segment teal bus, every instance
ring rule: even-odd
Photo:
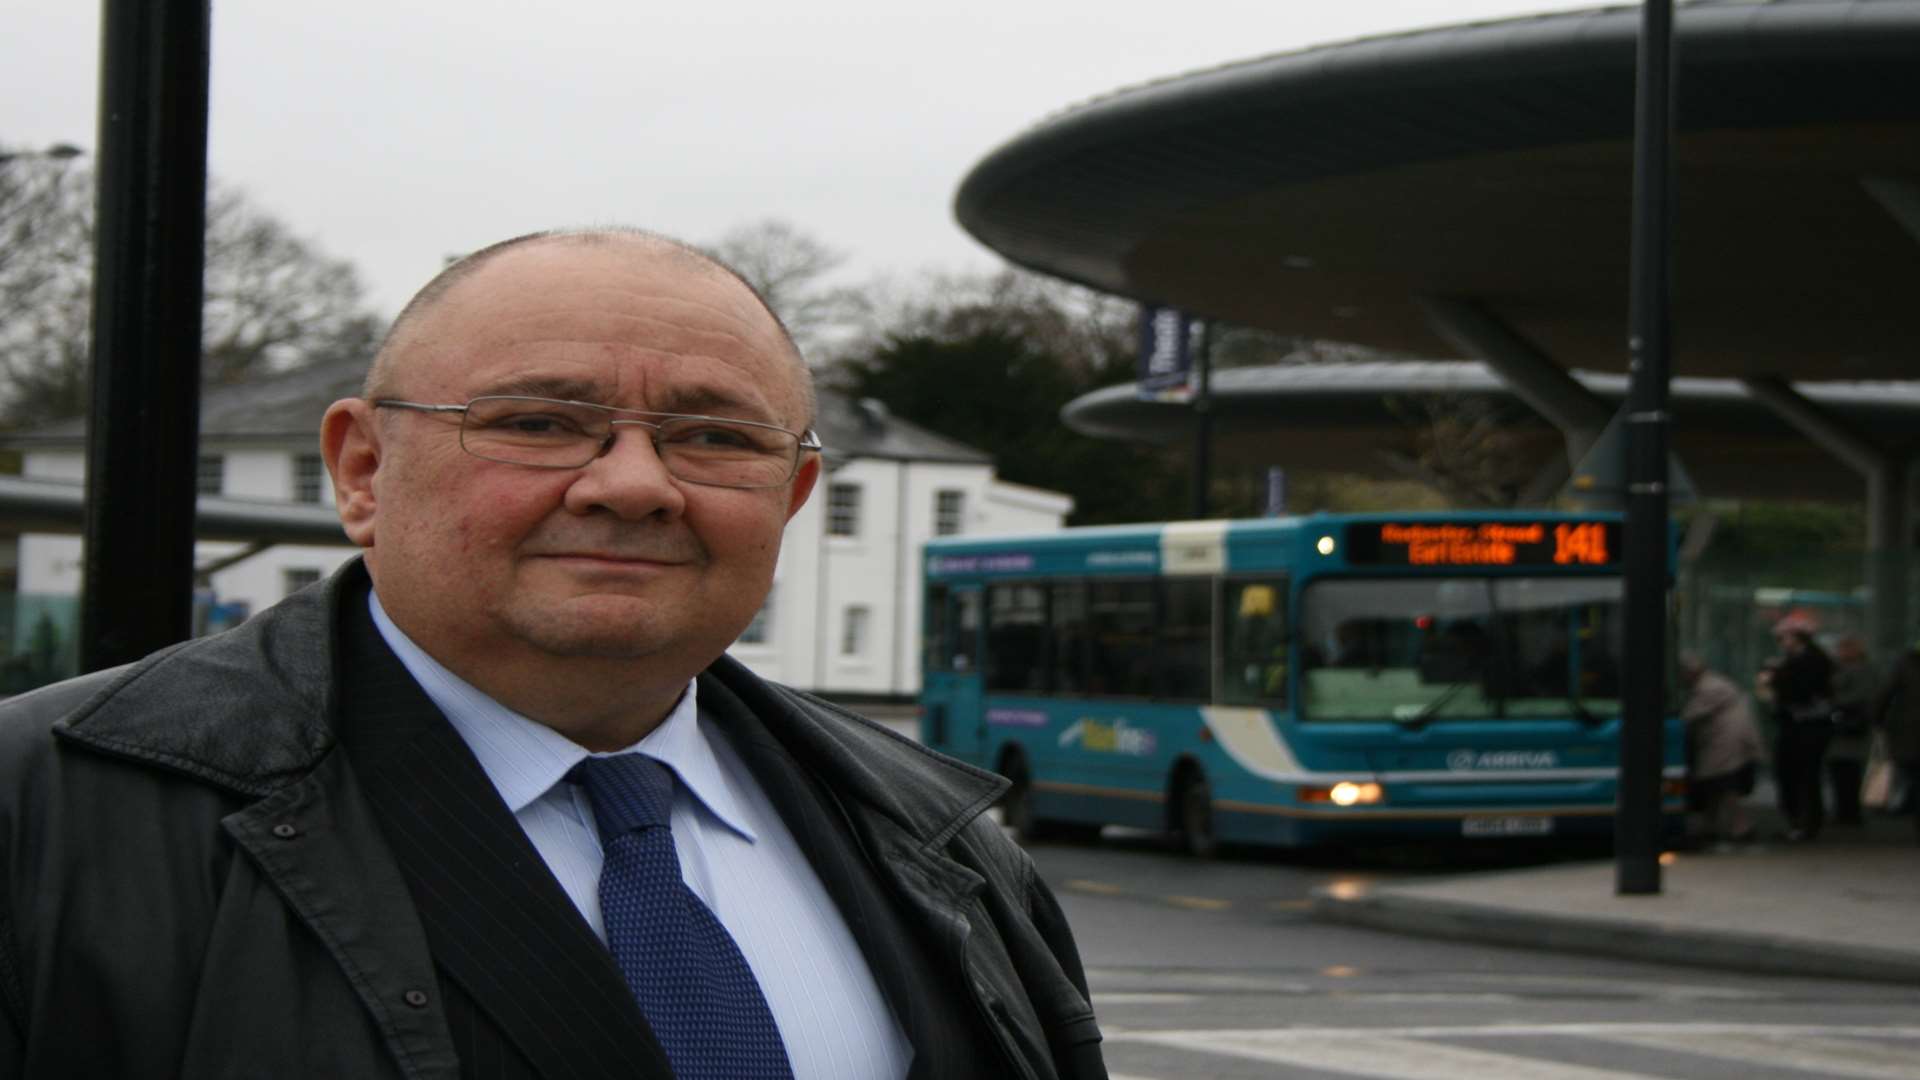
[[[1008,777],[1004,819],[1023,837],[1092,832],[1107,824],[1171,831],[1189,853],[1208,855],[1219,841],[1288,846],[1610,836],[1617,780],[1623,648],[1622,523],[1618,516],[1484,512],[1338,515],[1082,528],[1018,537],[936,539],[926,546],[921,734],[926,744]],[[1662,805],[1671,829],[1684,809],[1684,739],[1677,715],[1666,717]]]

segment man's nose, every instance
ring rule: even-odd
[[[601,509],[634,521],[658,514],[673,518],[684,509],[685,495],[658,452],[654,441],[655,429],[641,422],[626,422],[613,424],[601,454],[581,469],[579,477],[568,488],[565,501],[568,509],[579,514]]]

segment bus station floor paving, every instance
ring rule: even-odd
[[[1829,827],[1813,842],[1764,841],[1722,851],[1676,852],[1663,856],[1658,893],[1623,895],[1616,890],[1617,863],[1609,858],[1356,888],[1323,888],[1313,897],[1312,912],[1319,918],[1401,932],[1753,972],[1920,983],[1920,846],[1911,817],[1869,816],[1864,827]],[[1761,816],[1760,836],[1776,835],[1776,818]]]

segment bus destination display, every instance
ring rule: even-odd
[[[1422,521],[1349,524],[1346,531],[1346,551],[1349,564],[1445,567],[1494,566],[1617,566],[1621,551],[1619,523],[1596,521]]]

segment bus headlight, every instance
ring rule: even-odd
[[[1328,803],[1343,807],[1377,804],[1383,800],[1383,791],[1379,783],[1342,781],[1328,787],[1301,787],[1297,789],[1297,799],[1301,804]]]

